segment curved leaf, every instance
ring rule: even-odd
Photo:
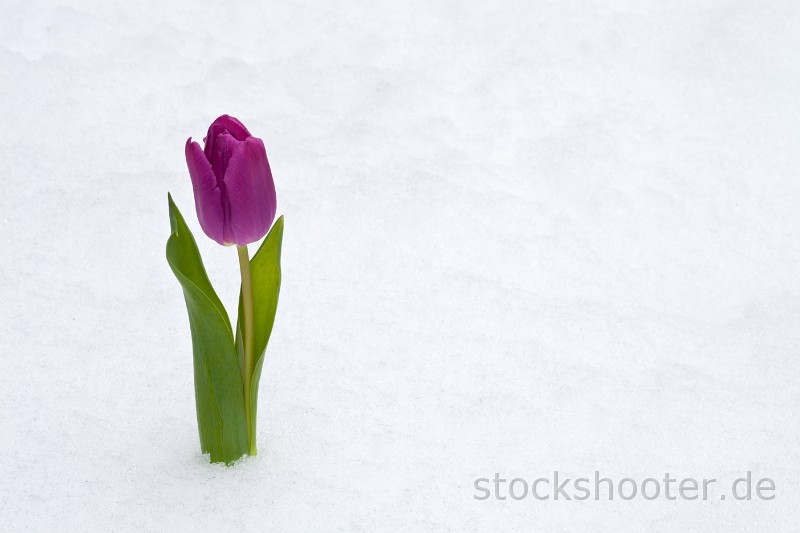
[[[229,318],[209,280],[202,262],[195,240],[170,195],[169,200],[170,223],[172,232],[167,242],[166,253],[168,262],[183,289],[190,323],[194,356],[194,374],[197,417],[202,453],[210,453],[211,461],[230,463],[248,452],[247,422],[245,415],[242,379]]]
[[[254,348],[254,364],[250,390],[251,406],[250,435],[255,436],[259,383],[267,345],[273,328],[278,302],[281,279],[281,268],[280,264],[284,222],[283,216],[278,218],[259,249],[250,262],[253,292],[254,334],[253,344]],[[242,296],[240,290],[239,309],[239,318],[237,324],[236,346],[240,359],[240,365],[244,365],[242,343],[244,329]]]

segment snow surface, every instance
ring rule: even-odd
[[[800,532],[800,427],[798,423],[800,322],[800,8],[794,0],[763,2],[708,0],[305,2],[80,1],[0,0],[0,156],[2,163],[0,286],[0,528],[5,531],[287,531]],[[205,239],[195,217],[182,146],[188,136],[202,138],[210,121],[222,112],[235,115],[266,142],[286,223],[281,301],[262,382],[257,456],[228,469],[200,456],[194,411],[190,335],[182,294],[164,258],[170,190],[196,235],[213,282],[230,310],[237,299],[238,269],[235,252]],[[665,474],[732,480],[748,471],[775,480],[773,501],[597,501],[475,500],[474,479],[495,474],[532,480],[555,470],[566,476],[661,477]]]

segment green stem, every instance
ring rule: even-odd
[[[249,449],[249,455],[256,455],[255,420],[252,420],[251,389],[252,376],[254,367],[253,344],[254,321],[252,280],[248,250],[246,245],[237,247],[242,283],[243,321],[242,333],[244,338],[244,361],[242,374],[244,389],[245,413],[248,427]]]

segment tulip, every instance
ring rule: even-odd
[[[240,325],[243,338],[243,357],[242,372],[245,415],[248,422],[249,453],[255,456],[255,422],[251,394],[252,377],[255,370],[254,335],[254,304],[253,281],[247,245],[261,239],[271,227],[276,211],[276,192],[263,141],[253,136],[239,120],[228,115],[221,115],[211,125],[204,140],[204,149],[189,137],[185,146],[185,155],[193,187],[197,215],[203,231],[217,243],[228,246],[236,244],[242,281],[241,288],[242,319]]]
[[[204,149],[189,137],[185,146],[185,154],[189,172],[192,181],[197,215],[202,229],[208,236],[219,244],[245,246],[262,238],[271,227],[276,211],[276,196],[274,184],[263,140],[252,136],[245,126],[237,119],[228,115],[222,115],[212,123],[204,140]]]

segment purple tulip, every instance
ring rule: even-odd
[[[192,182],[198,219],[203,230],[209,237],[220,244],[243,246],[261,239],[269,230],[276,212],[276,194],[273,180],[263,141],[251,135],[244,125],[235,118],[223,114],[212,123],[204,140],[204,149],[190,138],[186,142],[185,155]]]

